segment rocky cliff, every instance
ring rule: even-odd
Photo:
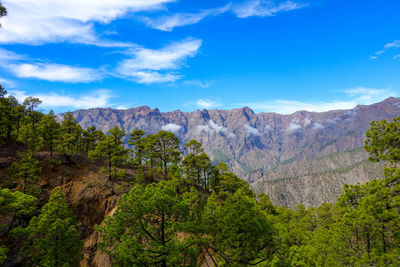
[[[105,174],[99,173],[100,167],[91,163],[86,157],[81,156],[77,156],[70,160],[58,154],[51,156],[46,152],[42,152],[35,154],[42,168],[42,173],[39,179],[38,209],[47,202],[51,190],[55,187],[60,186],[77,222],[77,228],[79,233],[80,239],[84,241],[84,247],[82,252],[83,258],[81,262],[81,266],[89,266],[104,267],[111,266],[110,258],[106,255],[100,253],[97,249],[97,234],[94,230],[94,226],[101,223],[106,215],[112,212],[117,202],[123,193],[127,192],[131,186],[135,181],[136,174],[134,169],[125,169],[126,175],[125,180],[113,181],[109,181]],[[16,152],[24,149],[15,145],[0,148],[0,187],[10,180],[9,167],[16,159]],[[23,242],[13,241],[14,243],[8,245],[11,251],[7,260],[3,266],[19,266],[22,259],[18,252]],[[6,225],[0,235],[0,237],[10,230],[19,225],[25,225],[29,222],[20,220],[11,215],[6,216],[0,215],[0,224]]]
[[[257,192],[267,192],[276,204],[294,206],[298,204],[317,205],[324,201],[333,201],[340,192],[343,183],[354,183],[369,180],[380,175],[377,171],[378,167],[366,162],[367,154],[361,151],[365,138],[365,132],[372,120],[392,119],[400,114],[400,98],[389,98],[382,102],[371,105],[358,106],[350,110],[336,110],[322,113],[299,111],[289,115],[284,115],[273,113],[255,113],[248,107],[230,110],[197,110],[191,113],[178,111],[164,113],[146,106],[123,110],[96,108],[98,109],[78,110],[73,113],[78,122],[85,128],[93,125],[105,131],[117,125],[129,132],[135,129],[141,129],[148,133],[155,133],[160,130],[173,131],[184,143],[192,139],[201,141],[206,151],[214,160],[227,162],[235,173],[252,184],[252,188]],[[340,164],[335,163],[336,159],[341,160]]]

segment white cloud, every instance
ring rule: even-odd
[[[332,119],[327,119],[326,122],[331,124],[335,124],[339,119],[336,115],[336,117]]]
[[[217,100],[209,99],[209,98],[207,99],[200,99],[196,101],[196,105],[200,108],[208,109],[213,108],[224,105]]]
[[[312,129],[315,130],[319,130],[325,128],[325,126],[323,124],[319,123],[313,123]]]
[[[172,31],[175,27],[179,27],[189,25],[195,24],[199,22],[205,18],[209,16],[216,16],[224,13],[229,10],[229,5],[220,8],[204,10],[198,13],[191,14],[189,13],[178,13],[171,16],[166,16],[160,17],[155,19],[147,17],[142,18],[145,24],[149,27],[163,31]]]
[[[358,88],[348,89],[344,91],[347,95],[351,97],[359,104],[370,104],[378,102],[385,99],[386,98],[394,95],[394,91],[393,93],[392,91],[385,89],[367,88],[365,87],[356,87]]]
[[[122,105],[117,105],[119,106],[115,106],[114,108],[120,110],[125,110],[130,108],[130,106]]]
[[[93,69],[87,68],[73,67],[65,65],[53,64],[35,63],[37,64],[14,64],[10,66],[10,70],[17,76],[21,78],[31,78],[50,81],[55,82],[66,82],[71,83],[86,82],[90,82],[101,79],[101,74],[97,71]]]
[[[181,76],[170,73],[163,74],[155,71],[137,71],[136,72],[132,72],[129,76],[135,79],[136,82],[139,83],[147,84],[156,83],[175,82],[177,80],[181,79]]]
[[[0,78],[0,85],[2,85],[4,89],[5,88],[7,91],[7,88],[5,87],[11,88],[16,88],[16,84],[12,81],[8,80],[9,79]]]
[[[0,64],[2,65],[7,64],[10,62],[17,61],[15,60],[20,60],[24,59],[24,56],[20,55],[17,54],[11,51],[0,48]]]
[[[295,132],[301,129],[300,120],[298,119],[293,119],[287,128],[286,131],[290,133]]]
[[[139,47],[128,50],[127,54],[133,57],[132,58],[126,59],[121,62],[117,68],[117,73],[125,77],[131,77],[135,79],[140,83],[170,82],[174,82],[182,77],[171,72],[171,70],[175,70],[183,67],[185,60],[189,57],[195,56],[203,41],[196,39],[186,39],[180,42],[173,43],[166,47],[158,50],[155,50]]]
[[[303,121],[303,126],[306,127],[311,124],[312,121],[311,120],[309,117],[306,117]]]
[[[258,129],[252,127],[248,124],[245,124],[244,127],[247,138],[248,137],[252,135],[256,136],[260,136],[261,135]]]
[[[12,43],[39,44],[49,42],[60,42],[67,41],[77,43],[81,43],[104,46],[125,46],[130,44],[100,40],[95,31],[94,22],[107,24],[119,17],[123,16],[130,12],[147,11],[161,8],[164,3],[172,2],[175,0],[114,0],[110,1],[90,0],[71,0],[67,1],[53,0],[2,0],[3,4],[8,8],[8,16],[2,18],[1,23],[3,27],[0,33],[0,43]]]
[[[395,48],[399,48],[400,46],[400,40],[396,40],[393,42],[388,43],[383,47],[386,49]]]
[[[74,83],[83,82],[90,82],[102,79],[103,74],[94,69],[89,68],[77,67],[52,63],[44,63],[40,62],[28,63],[31,61],[36,61],[26,57],[4,49],[0,49],[0,67],[1,67],[9,71],[19,78],[30,78],[51,81]]]
[[[252,0],[239,4],[234,4],[230,3],[222,7],[218,8],[203,10],[198,13],[179,13],[169,16],[164,16],[157,18],[143,17],[142,20],[148,27],[164,31],[173,31],[174,28],[195,24],[210,16],[217,16],[228,12],[232,12],[239,18],[245,18],[253,16],[261,16],[259,17],[273,16],[281,12],[286,12],[302,8],[308,6],[308,3],[299,3],[291,1],[287,1],[276,5],[273,1],[261,0]]]
[[[400,58],[400,54],[396,55],[392,58],[395,60]]]
[[[179,132],[182,128],[182,126],[171,123],[168,123],[170,124],[164,125],[161,127],[162,130],[171,132],[175,133]]]
[[[233,8],[233,12],[240,18],[245,18],[253,16],[261,16],[259,17],[273,16],[281,12],[286,12],[302,8],[309,5],[306,3],[297,3],[292,1],[288,1],[281,3],[277,5],[272,1],[260,0],[253,0],[243,4],[237,5]]]
[[[205,125],[200,125],[196,126],[196,130],[197,134],[202,134],[200,133],[205,132],[213,134],[221,134],[226,135],[228,130],[228,128],[223,126],[220,126],[212,120],[211,120]]]
[[[396,93],[387,89],[380,89],[361,87],[342,91],[341,92],[346,100],[340,101],[333,101],[329,102],[325,101],[317,101],[305,102],[286,100],[275,100],[247,103],[242,103],[238,106],[248,106],[258,112],[274,112],[282,114],[290,114],[300,110],[306,110],[312,112],[323,112],[331,110],[346,109],[351,109],[360,104],[367,105],[382,101],[391,96],[396,96]]]
[[[182,85],[191,86],[197,86],[203,88],[208,88],[214,84],[215,83],[214,81],[210,81],[206,80],[205,81],[197,80],[186,80],[182,82],[184,84]]]
[[[98,90],[91,93],[74,96],[52,92],[45,94],[35,94],[34,96],[39,98],[42,102],[41,107],[49,108],[66,107],[77,109],[84,109],[102,107],[106,107],[113,106],[108,102],[112,97],[110,92],[106,90]],[[23,102],[26,97],[31,96],[23,91],[12,90],[9,95],[13,95],[19,100],[17,101]]]
[[[229,128],[223,127],[225,126],[220,126],[212,120],[210,120],[209,123],[209,125],[215,132],[220,133],[226,133],[228,129]]]
[[[390,42],[384,45],[384,50],[377,51],[373,56],[370,56],[370,58],[374,60],[378,58],[378,56],[385,53],[389,50],[393,48],[400,48],[400,40],[396,40],[392,42]],[[395,59],[399,58],[396,56],[392,58]],[[400,55],[399,56],[400,58]]]

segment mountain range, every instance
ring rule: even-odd
[[[324,202],[333,202],[341,192],[344,183],[352,184],[382,177],[382,164],[368,162],[368,154],[362,150],[365,139],[365,133],[372,120],[392,119],[400,115],[400,98],[391,97],[379,103],[368,105],[361,105],[349,110],[335,110],[321,113],[304,111],[299,111],[289,115],[283,115],[275,113],[256,113],[248,107],[226,110],[198,110],[191,112],[174,111],[165,113],[147,106],[143,106],[124,110],[105,108],[99,108],[73,111],[73,115],[83,128],[95,126],[105,132],[118,125],[128,133],[136,129],[141,129],[148,133],[155,133],[162,129],[176,134],[183,143],[196,139],[202,143],[206,153],[216,162],[225,161],[237,175],[250,183],[253,190],[257,193],[266,192],[275,204],[293,207],[299,204],[309,205],[318,205]],[[58,114],[60,120],[63,114]]]

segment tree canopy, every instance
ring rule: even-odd
[[[32,217],[28,227],[24,228],[18,228],[14,230],[16,235],[25,235],[27,239],[22,249],[26,258],[27,256],[33,264],[39,266],[76,266],[81,257],[80,253],[83,243],[79,240],[79,236],[75,224],[75,220],[68,205],[65,201],[61,188],[57,187],[52,191],[48,202],[43,207],[39,216]]]

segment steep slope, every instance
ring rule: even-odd
[[[42,152],[35,154],[42,168],[42,173],[39,180],[39,186],[40,194],[38,197],[38,208],[47,202],[50,192],[54,187],[59,186],[62,188],[64,195],[77,221],[77,227],[80,239],[84,241],[83,256],[81,263],[82,266],[112,266],[108,256],[101,254],[97,249],[97,235],[94,229],[94,225],[102,222],[105,216],[111,212],[122,194],[128,191],[129,188],[128,184],[135,181],[135,171],[131,169],[126,169],[126,176],[125,181],[109,181],[105,174],[99,174],[100,166],[92,164],[86,157],[77,156],[72,160],[76,163],[71,165],[71,161],[67,161],[64,157],[58,154],[51,156],[46,152]],[[9,167],[16,159],[16,152],[23,148],[15,145],[0,148],[0,186],[3,186],[9,179]],[[18,225],[27,223],[13,216],[2,216],[0,213],[0,223],[6,226],[0,236]],[[19,242],[10,247],[12,251],[3,266],[18,266],[22,258],[18,256],[18,251],[23,243]]]
[[[368,157],[367,153],[360,148],[348,151],[333,153],[323,157],[309,160],[300,160],[280,165],[264,174],[262,178],[254,182],[251,187],[256,194],[265,193],[269,196],[274,203],[294,208],[299,204],[303,204],[307,207],[312,206],[316,206],[324,202],[335,202],[338,197],[341,193],[344,184],[351,184],[364,183],[374,179],[379,179],[383,178],[383,164],[369,162],[366,158]]]
[[[206,151],[216,161],[222,160],[228,163],[236,174],[252,183],[261,179],[262,182],[254,183],[253,187],[256,192],[270,192],[272,187],[267,185],[274,176],[272,170],[280,166],[295,162],[295,170],[303,168],[308,169],[303,165],[312,159],[318,159],[333,153],[342,152],[362,147],[365,139],[364,133],[369,127],[369,123],[373,120],[391,119],[399,115],[400,109],[400,98],[389,98],[384,101],[373,105],[358,106],[350,110],[338,110],[320,113],[301,111],[288,115],[282,115],[274,113],[254,113],[249,107],[230,110],[198,110],[190,113],[178,111],[162,113],[157,109],[151,109],[145,106],[125,110],[105,109],[99,109],[79,110],[74,112],[74,116],[84,128],[94,125],[105,132],[117,125],[123,127],[128,133],[135,129],[141,129],[148,133],[154,133],[162,129],[172,131],[180,138],[183,143],[193,139],[201,141]],[[346,167],[358,164],[367,158],[365,153],[357,157],[348,159]],[[331,201],[335,198],[327,197],[309,201],[310,204],[317,205],[324,199]],[[286,188],[281,186],[274,191],[285,196],[289,193]],[[291,206],[300,203],[298,197],[290,201]],[[275,199],[276,204],[287,204],[290,202]],[[301,179],[316,172],[309,172],[299,177],[301,184]],[[325,170],[335,171],[335,168],[327,164]],[[352,182],[361,181],[365,178],[348,180]],[[286,180],[285,184],[290,184],[294,179]],[[360,176],[369,175],[366,173],[360,173]],[[315,179],[310,179],[310,183],[314,183]],[[365,179],[373,178],[370,176]]]

